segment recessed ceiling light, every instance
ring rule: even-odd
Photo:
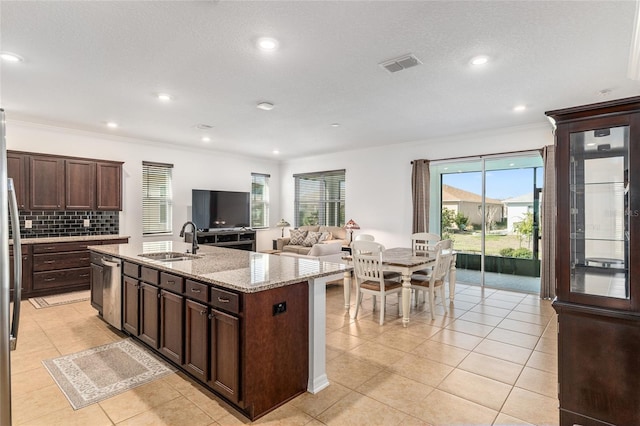
[[[474,66],[479,66],[487,64],[489,60],[488,56],[482,55],[478,56],[477,56],[471,59],[470,63]]]
[[[2,52],[1,54],[0,52],[0,57],[3,61],[16,63],[17,62],[22,62],[23,58],[13,53],[7,52]]]
[[[111,122],[111,121],[106,123],[107,127],[112,128],[117,128],[118,126],[119,125],[115,122]]]
[[[262,110],[269,111],[273,109],[275,105],[269,102],[261,102],[257,104],[257,108]]]
[[[278,154],[280,153],[279,150],[273,150],[273,154],[277,155]]]
[[[171,101],[172,99],[171,95],[164,93],[159,93],[157,96],[158,100],[165,102]]]
[[[204,142],[209,142],[211,141],[210,137],[205,136],[201,138],[201,141]]]
[[[518,105],[513,108],[514,113],[515,112],[521,112],[527,109],[525,105]]]
[[[331,126],[334,127],[340,127],[340,123],[332,123]]]
[[[257,40],[257,47],[264,51],[274,51],[278,49],[279,43],[276,39],[267,37],[262,37]]]

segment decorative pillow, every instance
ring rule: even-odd
[[[307,231],[301,230],[297,230],[293,229],[291,230],[290,231],[290,239],[289,244],[292,245],[303,245],[303,243],[307,234]]]
[[[341,252],[341,243],[331,243],[329,244],[317,244],[312,247],[307,256],[322,256],[334,254]]]
[[[307,247],[311,247],[318,242],[322,234],[321,232],[314,232],[310,231],[307,235],[302,244],[303,246]]]
[[[319,239],[318,238],[318,242],[322,242],[332,240],[333,237],[332,236],[331,232],[322,232]]]

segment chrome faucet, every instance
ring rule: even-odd
[[[191,225],[193,229],[192,244],[192,254],[196,254],[197,250],[199,247],[197,241],[197,231],[198,231],[197,227],[194,222],[190,221],[186,221],[183,225],[180,232],[180,237],[184,237],[185,235],[185,230],[186,226],[190,224]]]

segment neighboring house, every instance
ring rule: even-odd
[[[533,192],[503,200],[506,212],[507,220],[507,228],[508,232],[512,233],[514,229],[514,224],[521,222],[524,218],[526,213],[533,212]]]
[[[467,191],[448,185],[442,184],[442,207],[452,210],[456,213],[460,212],[469,218],[469,223],[476,228],[481,227],[482,219],[481,211],[482,205],[482,199],[481,195]],[[499,222],[504,218],[503,203],[499,200],[487,197],[485,200],[487,217],[492,222]]]

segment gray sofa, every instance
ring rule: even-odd
[[[331,233],[331,239],[321,242],[324,243],[336,243],[339,241],[342,246],[348,247],[347,235],[345,229],[341,227],[331,226],[301,226],[296,229],[311,232],[327,232]],[[290,244],[290,237],[277,238],[277,250],[284,252],[288,252],[305,255],[309,253],[313,244],[307,245],[294,245]]]

